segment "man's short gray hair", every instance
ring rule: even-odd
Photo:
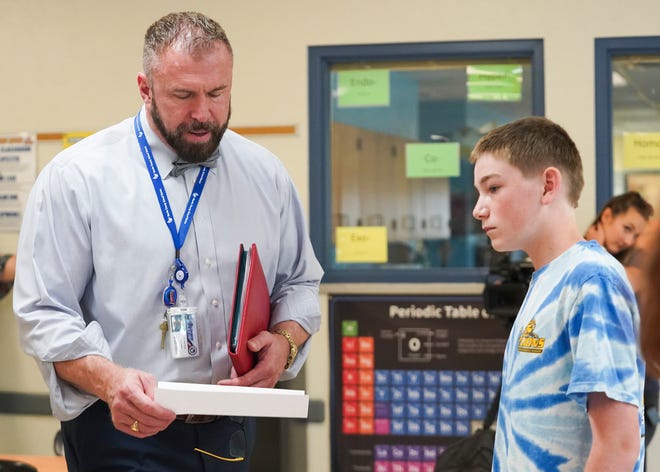
[[[145,35],[143,54],[143,69],[148,78],[157,65],[158,58],[166,49],[174,47],[185,50],[192,54],[212,48],[219,41],[226,45],[231,54],[232,48],[225,32],[221,25],[212,19],[198,12],[176,12],[167,15],[159,19],[149,27]]]

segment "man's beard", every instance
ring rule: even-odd
[[[200,122],[194,119],[191,125],[182,122],[173,132],[167,129],[159,113],[155,98],[152,98],[151,116],[160,133],[177,154],[179,158],[192,163],[200,163],[206,161],[213,153],[217,148],[223,135],[226,131],[231,113],[231,108],[229,109],[227,119],[222,125],[212,122]],[[199,131],[202,130],[212,133],[210,139],[204,143],[200,143],[190,142],[185,138],[185,134],[190,131]]]

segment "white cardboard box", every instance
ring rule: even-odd
[[[234,416],[275,417],[306,418],[308,413],[309,397],[301,390],[293,390],[269,388],[226,386],[159,381],[155,396],[155,401],[179,414],[219,415]]]

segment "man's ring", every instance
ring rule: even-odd
[[[139,425],[137,420],[136,420],[130,425],[130,429],[135,432],[139,432]]]

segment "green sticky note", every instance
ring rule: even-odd
[[[358,322],[355,320],[343,320],[342,323],[342,335],[345,336],[349,336],[353,337],[358,335]]]
[[[459,143],[410,143],[405,146],[406,154],[406,177],[411,178],[426,178],[449,177],[456,177],[460,175],[460,147]]]
[[[468,101],[520,101],[522,98],[522,66],[513,64],[489,64],[485,65],[472,65],[467,67],[467,74],[468,78],[467,82],[468,96]]]
[[[359,107],[382,106],[389,106],[390,102],[390,74],[389,70],[378,70],[364,69],[366,70],[338,71],[338,107]]]

